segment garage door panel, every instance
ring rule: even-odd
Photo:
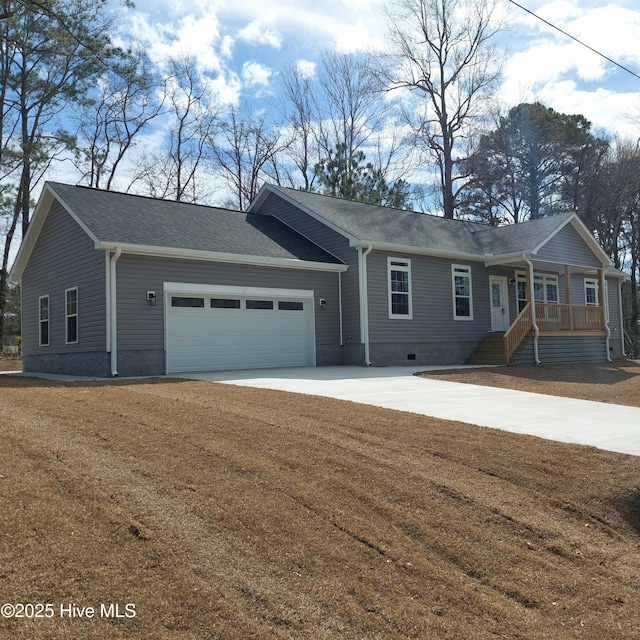
[[[169,372],[286,366],[308,366],[314,364],[313,304],[311,299],[302,300],[291,298],[240,298],[240,309],[229,303],[233,296],[226,295],[224,303],[219,296],[205,296],[204,306],[194,307],[172,306],[170,293],[167,315],[167,367]],[[180,305],[188,303],[181,299]]]

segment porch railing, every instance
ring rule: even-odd
[[[600,306],[591,306],[558,304],[535,302],[536,324],[541,331],[597,331],[605,329],[605,321],[604,308]],[[531,312],[531,303],[527,303],[510,327],[504,336],[504,348],[506,363],[510,362],[511,358],[533,327]]]
[[[505,359],[508,364],[511,358],[520,345],[533,327],[531,313],[531,303],[528,302],[504,335],[504,341]]]
[[[536,323],[541,331],[567,330],[571,331],[600,330],[605,328],[604,308],[600,306],[590,306],[544,303],[536,302]]]

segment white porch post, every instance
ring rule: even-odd
[[[535,299],[534,276],[533,264],[527,255],[523,255],[523,258],[528,267],[527,276],[529,291],[529,295],[531,307],[531,316],[534,333],[534,358],[535,364],[541,364],[539,357],[539,346],[538,342],[539,338],[539,328],[537,324],[536,317]]]
[[[608,362],[611,362],[610,347],[610,339],[611,333],[609,325],[607,321],[608,300],[605,277],[605,269],[603,268],[598,269],[599,293],[600,293],[599,298],[602,314],[603,327],[606,332],[606,338],[605,342],[606,346],[606,357]]]
[[[565,291],[566,303],[569,308],[569,329],[572,331],[574,328],[574,316],[572,307],[571,292],[571,274],[569,265],[565,265],[564,272],[565,270]]]

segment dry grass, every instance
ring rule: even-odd
[[[640,362],[631,360],[619,360],[606,364],[558,365],[548,365],[516,367],[499,367],[437,371],[420,374],[422,376],[478,385],[513,389],[524,391],[640,407]]]
[[[0,356],[0,371],[21,371],[23,366],[21,358],[17,358],[5,356]]]
[[[102,603],[135,603],[137,616],[131,619],[64,619],[0,620],[0,637],[23,639],[385,638],[490,639],[638,639],[640,623],[637,595],[640,584],[640,458],[322,398],[201,382],[161,380],[71,384],[0,376],[0,574],[3,602],[46,602],[96,606]]]

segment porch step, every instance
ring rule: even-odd
[[[471,365],[503,365],[507,364],[504,353],[504,339],[505,332],[489,332],[479,344],[475,350],[464,364]]]

